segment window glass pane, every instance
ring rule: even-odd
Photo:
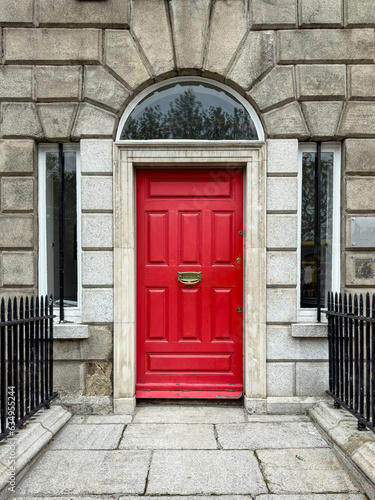
[[[65,163],[64,188],[64,219],[63,223],[64,233],[63,241],[64,257],[64,304],[67,306],[77,306],[77,219],[76,166],[76,152],[64,152]],[[60,300],[59,277],[59,176],[58,153],[48,152],[46,155],[46,217],[47,239],[47,275],[48,293],[53,293],[55,304],[58,304]]]
[[[315,185],[315,168],[316,154],[304,152],[302,158],[302,213],[301,236],[301,308],[317,307],[317,292],[318,288],[317,277],[317,249],[315,245],[315,202],[316,198]],[[333,153],[322,153],[321,158],[321,204],[320,208],[321,228],[321,290],[322,306],[324,306],[327,293],[331,287],[332,279],[332,254],[333,232]]]
[[[164,87],[152,93],[137,105],[127,120],[121,133],[121,140],[172,139],[234,140],[254,140],[259,139],[253,122],[248,112],[241,103],[225,91],[206,84],[187,82]]]

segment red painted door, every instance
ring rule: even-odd
[[[243,177],[241,169],[139,169],[137,173],[137,380],[136,397],[187,398],[239,397],[242,393],[243,367],[243,235]],[[186,284],[177,280],[180,272],[201,273],[201,281],[195,284]]]

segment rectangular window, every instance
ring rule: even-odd
[[[64,318],[70,320],[78,319],[80,306],[80,227],[79,150],[77,145],[64,145],[63,151],[64,165],[64,175],[60,179],[60,172],[59,153],[57,145],[41,145],[39,151],[40,166],[39,171],[39,226],[40,256],[39,261],[40,289],[43,294],[47,293],[53,295],[55,308],[60,308],[61,292],[63,292]],[[60,214],[59,199],[59,193],[61,189],[64,210]],[[61,279],[63,283],[63,289],[61,285]]]
[[[313,143],[300,145],[299,162],[299,229],[299,319],[304,320],[314,320],[315,310],[318,305],[318,287],[320,286],[321,301],[320,306],[325,308],[328,290],[339,290],[339,268],[340,202],[340,165],[341,145],[336,143],[322,143],[321,156],[320,187],[320,207],[317,206],[317,189],[315,176],[317,156],[317,146]],[[320,210],[320,249],[317,244],[318,230],[316,223],[316,210]],[[318,277],[318,269],[320,259],[320,284]]]

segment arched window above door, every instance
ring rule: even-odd
[[[263,140],[263,130],[259,119],[251,105],[237,93],[223,85],[204,78],[189,78],[182,77],[171,79],[166,83],[155,85],[145,90],[133,101],[124,114],[121,120],[117,140],[123,140],[235,140]]]

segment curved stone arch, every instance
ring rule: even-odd
[[[257,141],[264,141],[265,136],[262,122],[256,111],[250,102],[229,86],[222,83],[220,81],[198,76],[183,76],[181,77],[173,77],[154,84],[147,87],[137,94],[127,105],[118,122],[116,136],[116,141],[119,141],[122,130],[128,118],[139,103],[154,91],[163,89],[163,87],[170,85],[187,82],[207,84],[219,90],[224,90],[243,106],[248,113],[255,126],[258,137]]]

